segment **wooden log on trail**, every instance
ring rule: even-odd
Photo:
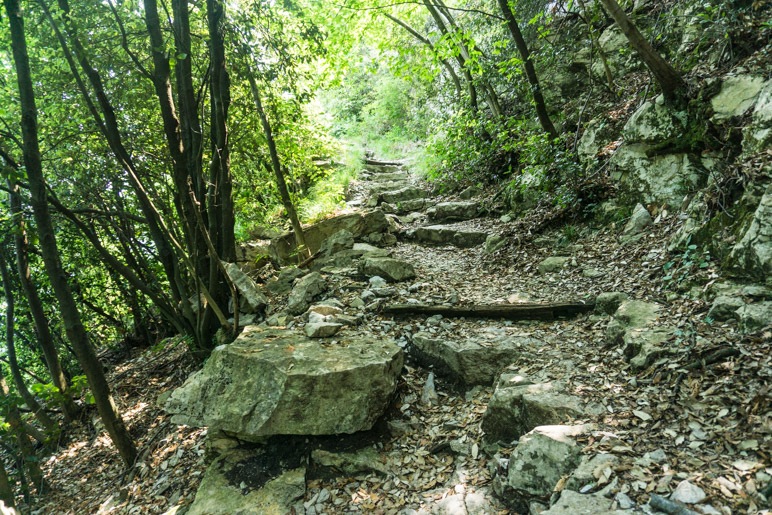
[[[403,164],[402,162],[394,161],[381,161],[373,159],[365,158],[364,163],[365,165],[376,166],[402,166]]]
[[[446,317],[503,318],[513,320],[525,320],[529,319],[550,320],[561,317],[568,317],[592,311],[596,305],[594,301],[582,302],[534,303],[510,304],[499,304],[460,306],[419,304],[395,304],[384,306],[381,313],[399,316],[422,315],[435,315],[439,314]]]

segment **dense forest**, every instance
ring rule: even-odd
[[[145,355],[147,371],[171,346],[190,370],[199,368],[219,346],[233,342],[245,326],[243,304],[252,302],[238,284],[245,271],[261,288],[285,269],[307,268],[325,252],[313,235],[313,225],[369,203],[346,203],[371,168],[405,164],[439,196],[469,198],[512,227],[485,241],[487,262],[503,267],[504,258],[491,249],[524,244],[518,231],[531,236],[557,227],[566,246],[576,242],[582,223],[618,229],[644,211],[658,220],[677,211],[686,230],[668,235],[669,253],[655,274],[669,303],[692,286],[727,277],[765,290],[752,299],[769,308],[770,232],[769,228],[770,116],[770,6],[760,0],[417,0],[413,1],[235,0],[3,0],[0,57],[0,265],[2,298],[0,501],[26,512],[46,502],[51,463],[85,433],[106,434],[110,451],[123,462],[113,470],[127,484],[147,467],[150,431],[115,393],[120,361]],[[291,322],[267,323],[281,305],[271,295],[249,322],[292,327]],[[759,408],[769,438],[769,369],[765,369],[767,402]],[[768,319],[745,332],[768,342]],[[762,443],[760,471],[769,479],[769,448]],[[280,258],[269,249],[282,237],[289,249]],[[758,503],[745,499],[729,505],[751,511]]]

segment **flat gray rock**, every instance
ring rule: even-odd
[[[439,222],[448,221],[456,221],[469,220],[477,217],[479,213],[479,206],[477,202],[443,202],[435,205],[427,210],[427,214],[430,220]]]
[[[522,436],[510,458],[507,479],[507,484],[514,492],[514,505],[520,509],[526,508],[531,500],[543,501],[549,498],[559,480],[577,467],[581,458],[581,450],[575,441],[575,437],[590,430],[589,426],[541,426]]]
[[[433,225],[416,228],[407,234],[418,242],[441,245],[453,245],[462,248],[468,248],[481,245],[487,240],[488,233],[479,231],[461,230],[445,225]]]
[[[363,259],[360,272],[368,276],[378,276],[390,282],[397,282],[415,278],[416,274],[413,265],[405,261],[386,257],[370,257]]]
[[[529,384],[518,374],[504,373],[500,378],[483,417],[481,427],[487,440],[494,442],[511,442],[536,427],[564,423],[568,421],[602,413],[602,406],[587,405],[578,397],[566,394],[560,384],[552,382]]]
[[[434,366],[438,373],[448,376],[467,385],[491,385],[503,368],[515,361],[523,354],[534,350],[540,346],[542,342],[527,336],[514,336],[503,338],[495,342],[477,341],[469,339],[455,340],[434,337],[428,333],[421,332],[413,336],[413,346],[417,359],[427,365]]]
[[[334,345],[320,345],[318,341],[293,332],[248,326],[232,344],[217,347],[201,370],[190,376],[183,386],[173,392],[165,406],[175,423],[209,427],[211,431],[221,430],[227,434],[248,441],[260,441],[265,435],[316,435],[350,433],[369,429],[388,407],[396,387],[403,363],[403,351],[389,339],[348,338]]]

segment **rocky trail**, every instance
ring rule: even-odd
[[[273,260],[286,266],[279,272],[257,265],[253,253],[268,248],[253,244],[233,281],[243,280],[240,323],[249,325],[235,343],[217,350],[202,371],[176,390],[196,367],[175,341],[119,363],[112,370],[130,427],[144,450],[141,463],[124,475],[99,427],[88,427],[46,465],[54,490],[37,512],[196,513],[432,513],[443,514],[764,513],[771,495],[772,415],[768,387],[772,365],[769,322],[772,295],[764,286],[735,286],[721,279],[712,265],[690,267],[667,253],[667,242],[683,221],[665,210],[652,219],[639,211],[617,225],[580,223],[538,230],[502,212],[491,193],[469,189],[456,198],[438,196],[403,164],[370,160],[349,194],[348,212],[310,227],[306,238],[314,256],[302,269],[291,265],[290,235],[269,244]],[[537,316],[455,316],[452,311],[473,306],[517,307],[568,302],[587,309],[541,311]],[[265,402],[243,392],[263,391],[253,376],[273,377],[284,389],[267,393]],[[410,313],[411,306],[443,309],[446,315]],[[222,362],[237,371],[223,380]],[[258,284],[250,294],[249,277]]]

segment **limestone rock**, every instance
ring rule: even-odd
[[[403,361],[403,352],[394,342],[384,339],[375,341],[358,338],[346,339],[338,345],[320,346],[319,342],[291,332],[249,326],[232,344],[216,347],[202,369],[190,376],[183,386],[175,390],[165,406],[175,422],[195,426],[208,426],[212,432],[218,430],[247,441],[259,441],[262,437],[279,434],[315,435],[349,433],[370,429],[387,407],[395,390]]]
[[[395,282],[411,279],[415,277],[415,270],[412,264],[397,259],[385,257],[374,257],[364,259],[361,265],[360,272],[365,275],[370,276],[380,276],[388,281]]]
[[[716,321],[724,321],[737,318],[737,313],[735,312],[745,304],[741,298],[733,296],[723,295],[719,295],[714,300],[708,313],[709,317]]]
[[[230,279],[233,283],[240,295],[240,310],[247,313],[257,313],[263,311],[268,304],[268,300],[251,278],[239,268],[236,264],[232,263],[222,262],[223,265]]]
[[[616,138],[618,137],[617,133],[612,130],[610,125],[604,119],[594,119],[587,123],[585,127],[577,149],[580,158],[586,162],[594,160],[600,151]]]
[[[563,490],[560,495],[560,499],[548,510],[541,512],[541,515],[623,515],[631,513],[630,511],[612,509],[613,501],[601,495],[595,494],[581,494],[571,490]]]
[[[741,116],[749,109],[753,106],[765,82],[764,78],[758,76],[742,75],[729,77],[723,81],[720,92],[710,101],[714,112],[713,119],[715,121],[723,120],[735,116]]]
[[[769,281],[772,276],[772,183],[766,189],[755,211],[749,226],[738,243],[733,247],[729,256],[729,260],[733,273],[761,281]]]
[[[566,483],[566,489],[581,491],[584,487],[596,485],[601,477],[606,478],[605,474],[609,472],[613,473],[614,467],[619,464],[620,458],[613,454],[600,454],[590,457],[584,456],[581,463],[573,473]]]
[[[427,210],[427,214],[430,220],[439,222],[448,221],[470,220],[478,216],[479,210],[478,202],[443,202],[435,205]]]
[[[529,501],[548,499],[558,481],[579,465],[582,452],[573,439],[588,430],[588,426],[562,426],[541,426],[522,436],[510,458],[506,485],[513,490],[515,496],[514,503],[516,508],[527,507]]]
[[[259,489],[243,492],[239,484],[230,480],[227,476],[240,462],[249,458],[242,452],[235,451],[218,459],[208,467],[194,500],[187,513],[191,515],[229,515],[235,513],[246,515],[281,515],[294,512],[303,513],[303,499],[306,489],[304,468],[289,470],[277,477],[272,479]]]
[[[434,338],[428,333],[420,332],[413,336],[413,346],[417,359],[429,365],[434,365],[437,372],[446,375],[467,385],[490,385],[503,368],[515,361],[520,355],[542,344],[539,341],[527,336],[515,336],[503,338],[492,345],[470,339],[457,341]]]
[[[625,195],[644,204],[659,203],[674,207],[680,207],[686,194],[699,188],[706,181],[707,171],[698,156],[686,153],[667,154],[655,153],[650,154],[651,147],[647,144],[635,143],[620,147],[611,158],[613,169],[611,175],[612,180],[618,183]]]
[[[478,231],[460,230],[447,225],[432,225],[417,228],[408,232],[408,236],[412,237],[419,242],[442,245],[453,245],[462,248],[470,248],[482,244],[487,238],[489,234]]]
[[[500,235],[494,234],[488,236],[485,241],[483,251],[487,254],[492,254],[499,250],[505,246],[507,241],[505,237]]]
[[[764,85],[758,96],[750,124],[743,131],[743,149],[746,154],[750,154],[761,151],[766,148],[769,148],[772,143],[772,80],[767,80]]]
[[[634,300],[621,302],[606,330],[606,340],[611,344],[617,344],[622,343],[624,335],[628,330],[638,328],[643,328],[654,322],[658,317],[660,306],[657,304]]]
[[[305,325],[304,330],[306,335],[310,338],[324,338],[334,336],[343,326],[342,324],[329,322],[319,321],[321,322],[310,322]]]
[[[749,304],[746,304],[739,308],[736,312],[740,325],[744,332],[754,332],[772,324],[772,301],[766,301]]]
[[[707,496],[703,489],[687,480],[682,480],[677,486],[670,497],[671,500],[688,504],[696,504],[705,500]]]
[[[642,204],[637,204],[634,209],[632,214],[625,227],[622,234],[622,239],[628,239],[644,232],[644,229],[652,224],[652,219],[647,209]]]
[[[549,257],[541,261],[538,266],[538,272],[542,275],[557,272],[563,269],[565,265],[571,261],[571,257],[559,256],[552,256],[554,257]]]
[[[290,266],[282,269],[276,279],[267,283],[266,288],[271,292],[275,294],[283,294],[291,291],[295,280],[305,275],[306,271],[302,270],[295,266]]]
[[[553,382],[530,384],[517,374],[504,373],[500,378],[483,417],[481,426],[487,441],[496,442],[500,441],[509,443],[538,426],[559,424],[572,419],[584,418],[588,413],[599,414],[602,409],[596,406],[585,407],[580,398],[566,394],[562,390],[561,385]]]
[[[683,135],[687,124],[687,113],[675,111],[664,103],[664,97],[660,95],[656,100],[647,102],[637,111],[633,114],[625,125],[623,135],[627,143],[643,143],[655,145],[675,140]]]
[[[672,353],[675,349],[668,347],[665,343],[673,336],[674,329],[666,327],[659,327],[651,329],[641,328],[636,328],[628,330],[624,336],[623,339],[625,345],[624,352],[629,359],[631,365],[634,370],[640,370],[645,368],[652,364],[655,360],[667,354]]]
[[[598,295],[596,299],[595,310],[597,312],[612,315],[616,312],[621,304],[629,298],[628,295],[622,292],[605,292]]]
[[[318,295],[327,290],[327,283],[323,277],[317,272],[313,272],[301,278],[295,285],[289,295],[287,308],[290,313],[294,315],[298,315],[303,313],[309,308],[310,304]]]
[[[397,204],[401,202],[410,201],[418,199],[423,199],[429,195],[427,191],[421,188],[410,186],[396,190],[384,192],[380,195],[380,199],[384,202],[392,204]]]
[[[356,238],[361,238],[368,235],[385,232],[389,227],[384,213],[378,209],[370,211],[351,213],[327,219],[308,227],[304,228],[304,236],[307,247],[313,253],[319,250],[326,239],[344,229],[348,231]],[[271,256],[277,262],[283,264],[296,262],[294,234],[290,232],[280,237],[271,240]]]
[[[342,229],[335,233],[323,241],[320,250],[323,256],[331,256],[342,251],[352,249],[354,245],[354,236],[348,229]]]

